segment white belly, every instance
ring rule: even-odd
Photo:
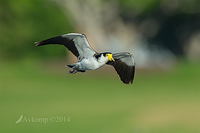
[[[97,60],[93,58],[87,58],[83,59],[80,63],[82,69],[87,70],[93,70],[103,66],[105,63],[103,62],[97,62]]]

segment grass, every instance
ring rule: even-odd
[[[0,68],[1,72],[0,81],[0,104],[1,108],[0,123],[0,133],[23,132],[28,132],[69,133],[148,133],[186,133],[191,132],[196,133],[200,131],[199,125],[200,123],[200,91],[199,93],[200,79],[199,64],[195,64],[184,62],[179,63],[176,67],[170,70],[162,71],[157,71],[153,70],[147,72],[137,71],[134,83],[133,85],[124,85],[119,79],[117,75],[113,70],[109,72],[103,69],[92,72],[89,71],[83,74],[69,75],[64,66],[64,62],[60,63],[56,62],[43,62],[32,60],[25,60],[12,62],[2,61]],[[49,121],[45,124],[44,122],[37,122],[33,121],[29,122],[25,121],[25,118],[30,119],[48,118]],[[24,122],[15,123],[22,114]],[[51,120],[55,118],[59,120],[56,122]],[[65,117],[67,121],[61,121]]]

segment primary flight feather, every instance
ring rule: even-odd
[[[40,46],[50,44],[58,44],[63,45],[74,54],[77,58],[78,62],[74,64],[68,65],[66,65],[72,69],[68,72],[74,74],[78,72],[84,72],[87,70],[94,70],[99,68],[106,64],[111,65],[114,67],[120,77],[121,81],[126,84],[133,83],[135,71],[135,62],[133,57],[131,53],[126,52],[113,54],[109,52],[99,53],[92,49],[87,40],[85,35],[84,34],[76,33],[68,33],[70,34],[66,34],[59,36],[53,37],[42,41],[36,42],[36,46]]]

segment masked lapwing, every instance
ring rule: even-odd
[[[87,40],[85,35],[84,34],[76,33],[70,33],[43,40],[44,41],[35,42],[36,46],[39,46],[51,44],[56,44],[63,45],[74,54],[77,58],[78,62],[74,64],[68,65],[66,66],[72,69],[68,72],[74,74],[78,72],[84,72],[87,70],[94,70],[99,68],[106,64],[111,65],[113,66],[120,77],[121,81],[126,84],[133,83],[134,76],[135,72],[135,63],[133,55],[127,52],[125,52],[113,54],[109,52],[99,53],[92,49]]]

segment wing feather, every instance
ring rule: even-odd
[[[132,84],[134,79],[135,71],[135,62],[133,57],[130,53],[124,52],[126,53],[121,53],[113,54],[113,58],[116,60],[113,62],[110,61],[106,64],[112,65],[114,67],[120,78],[123,83],[127,84],[131,83]]]
[[[66,34],[59,36],[53,37],[42,41],[36,42],[36,46],[39,46],[51,44],[58,44],[63,45],[75,55],[78,59],[83,59],[81,58],[87,57],[85,58],[93,56],[96,52],[92,49],[87,40],[85,35],[84,34],[74,33],[68,33],[70,34]]]

